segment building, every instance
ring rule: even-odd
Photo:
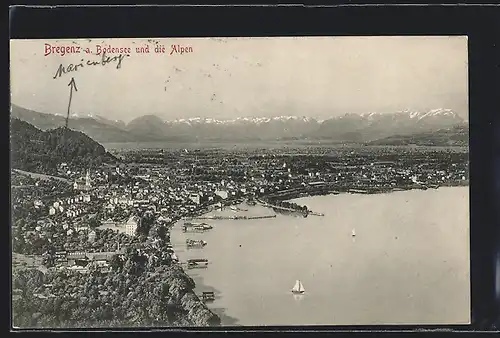
[[[50,207],[49,211],[49,215],[55,215],[56,211],[57,210],[53,207]]]
[[[81,181],[81,179],[74,182],[73,186],[75,190],[86,191],[87,191],[91,190],[90,175],[88,169],[86,175],[84,182],[82,179]]]
[[[88,259],[86,253],[81,251],[76,251],[72,252],[68,252],[65,257],[67,261],[69,266],[72,266],[77,264],[84,265],[88,262]]]
[[[196,204],[200,204],[201,202],[200,198],[201,196],[199,194],[193,193],[189,195],[189,199],[195,203]]]
[[[215,193],[215,194],[223,199],[227,199],[228,197],[228,192],[224,190],[217,190]]]
[[[135,236],[136,230],[138,225],[137,218],[133,216],[129,218],[129,219],[125,225],[125,232],[126,234],[131,236]]]

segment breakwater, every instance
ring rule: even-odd
[[[277,216],[275,215],[267,215],[265,216],[212,216],[198,217],[194,217],[191,219],[198,220],[248,220],[263,219],[274,218]]]
[[[308,210],[304,211],[300,210],[297,210],[293,208],[290,208],[282,206],[274,205],[261,200],[257,199],[257,202],[262,206],[274,209],[285,211],[298,212],[306,214],[308,214],[316,216],[324,216],[324,214],[315,212]]]

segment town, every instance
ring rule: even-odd
[[[98,167],[75,167],[68,163],[59,163],[54,176],[25,172],[13,169],[11,177],[13,270],[17,273],[13,287],[15,320],[20,327],[39,324],[77,326],[90,321],[112,326],[149,325],[216,325],[220,320],[189,291],[193,288],[192,282],[182,277],[184,262],[179,261],[170,243],[170,230],[180,220],[192,220],[215,208],[235,205],[241,202],[258,203],[285,210],[295,210],[305,217],[314,211],[286,200],[304,196],[347,193],[386,193],[400,190],[437,188],[441,186],[469,185],[468,152],[451,148],[447,149],[399,147],[299,147],[295,148],[223,150],[219,149],[131,150],[113,151],[119,162]],[[205,246],[206,242],[187,241],[186,246]],[[160,299],[169,298],[150,309],[152,298]],[[170,304],[169,311],[165,311],[161,304]],[[180,282],[164,283],[176,277]],[[43,280],[37,284],[31,280]]]

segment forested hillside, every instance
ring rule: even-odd
[[[113,162],[117,159],[106,151],[104,147],[83,133],[62,127],[55,129],[43,131],[26,122],[13,117],[11,120],[10,141],[11,151],[11,167],[28,171],[45,173],[49,174],[55,172],[57,165],[62,162],[75,165],[83,165],[86,167],[100,164],[104,162]]]

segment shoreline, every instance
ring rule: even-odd
[[[270,194],[254,195],[247,195],[234,199],[227,199],[222,207],[230,207],[244,202],[247,200],[253,200],[261,198],[273,198],[285,201],[300,198],[332,195],[347,194],[361,194],[372,195],[413,190],[424,190],[444,188],[447,187],[470,187],[469,180],[467,180],[460,184],[452,183],[443,183],[433,187],[429,183],[429,187],[422,184],[416,184],[412,185],[383,188],[352,188],[342,187],[342,189],[315,190],[282,192],[278,192]],[[170,221],[168,225],[171,229],[180,220],[198,218],[212,211],[221,202],[215,202],[210,204],[200,205],[200,208],[192,211],[186,215],[175,218]]]
[[[437,190],[440,188],[463,187],[470,187],[469,179],[462,184],[453,184],[451,183],[443,184],[433,188],[422,188],[414,185],[410,186],[398,187],[381,190],[382,189],[372,189],[371,191],[358,189],[334,190],[325,191],[319,190],[309,191],[305,192],[301,191],[291,192],[285,195],[279,193],[256,196],[241,197],[233,200],[226,200],[224,207],[228,207],[243,203],[247,200],[253,200],[261,198],[275,198],[284,201],[288,201],[301,198],[346,194],[352,194],[371,195],[384,194],[396,192],[416,190],[427,190],[432,189]],[[197,219],[217,220],[220,218],[206,218],[203,216],[214,210],[220,202],[215,202],[211,204],[202,205],[197,209],[190,212],[185,215],[174,218],[166,225],[171,230],[180,220]]]
[[[181,267],[185,275],[192,279],[196,285],[192,291],[194,293],[201,303],[205,304],[207,309],[219,318],[220,322],[220,326],[239,326],[235,323],[239,320],[225,314],[225,308],[215,308],[209,307],[210,303],[206,303],[201,300],[198,295],[200,290],[209,291],[218,291],[215,287],[205,284],[202,277],[195,273],[191,276],[184,267]],[[402,191],[419,190],[425,190],[417,187],[406,187],[406,189],[400,188],[391,189],[386,191],[380,191],[367,193],[352,191],[337,191],[325,193],[321,191],[310,192],[304,196],[304,193],[296,193],[295,197],[288,195],[286,200],[291,200],[310,197],[334,195],[347,194],[370,194],[372,195]],[[218,202],[212,204],[200,206],[200,208],[189,213],[185,216],[174,219],[168,225],[170,230],[175,227],[178,222],[189,218],[192,219],[200,218],[214,220],[218,220],[218,218],[207,218],[203,217],[215,209]],[[430,189],[438,190],[439,188],[462,187],[469,187],[469,180],[466,184],[444,184],[438,187]],[[228,200],[229,203],[223,207],[233,206],[241,203],[245,203],[245,198],[240,199]],[[270,195],[260,196],[261,197],[267,198]]]
[[[227,326],[242,326],[238,324],[239,319],[231,316],[225,313],[227,308],[219,307],[212,307],[207,305],[214,304],[210,302],[205,304],[209,310],[217,316],[220,320],[220,327]],[[221,292],[213,286],[205,284],[203,277],[198,274],[194,273],[191,277],[188,273],[188,275],[195,283],[195,287],[194,291],[196,294],[200,292],[214,292],[216,301],[220,296]]]
[[[438,185],[431,184],[427,185],[423,184],[414,184],[405,186],[387,187],[380,188],[368,187],[349,188],[345,187],[333,189],[334,188],[320,189],[311,189],[280,192],[260,196],[260,198],[272,198],[283,201],[287,201],[300,198],[319,196],[336,195],[349,193],[350,194],[357,194],[372,195],[396,192],[402,191],[438,189],[444,187],[470,187],[469,180],[458,183],[445,183]]]

